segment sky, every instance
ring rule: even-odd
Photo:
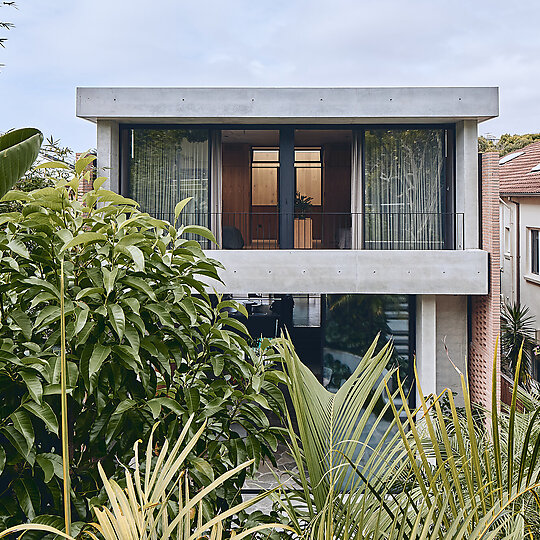
[[[14,22],[15,28],[8,31],[0,30],[0,36],[9,38],[0,52],[0,85],[0,132],[17,127],[35,126],[78,152],[96,146],[95,124],[75,117],[75,92],[79,86],[500,86],[500,117],[480,125],[480,134],[491,134],[540,132],[540,4],[537,0],[480,2],[473,0],[226,0],[16,0],[18,9],[0,6],[0,21]]]

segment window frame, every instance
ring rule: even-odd
[[[536,279],[540,279],[540,228],[532,227],[528,227],[528,244],[529,242],[528,251],[529,258],[528,265],[528,272]]]

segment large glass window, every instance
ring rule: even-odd
[[[279,160],[279,150],[275,149],[258,149],[254,148],[252,151],[252,206],[276,206],[278,202],[278,182]]]
[[[366,249],[445,249],[445,208],[446,169],[445,164],[445,139],[446,133],[444,129],[372,129],[365,132],[364,164],[365,178],[365,196],[364,243]]]
[[[295,170],[297,201],[306,201],[313,205],[321,205],[322,173],[322,168],[321,149],[307,149],[295,150]]]
[[[394,351],[387,369],[398,368],[400,378],[407,392],[411,389],[412,372],[413,327],[414,323],[413,308],[413,297],[405,295],[346,294],[348,295],[329,295],[325,296],[323,366],[323,383],[330,391],[337,391],[349,377],[359,364],[361,359],[371,345],[376,336],[379,335],[377,352],[390,340],[393,340]],[[397,390],[397,372],[391,381],[390,390]]]
[[[193,197],[183,212],[182,219],[183,224],[195,224],[208,226],[209,198],[209,143],[208,130],[186,129],[157,129],[135,128],[130,130],[131,134],[129,161],[129,196],[139,202],[142,210],[160,219],[174,221],[174,208],[178,202],[188,197]]]

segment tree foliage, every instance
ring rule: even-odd
[[[14,24],[10,22],[5,22],[1,20],[0,21],[0,29],[4,30],[4,31],[12,29],[14,26]],[[3,1],[1,2],[0,3],[0,8],[9,7],[13,7],[17,8],[15,2],[11,1]],[[5,42],[7,41],[7,37],[0,36],[0,45],[1,47],[5,47]],[[1,67],[3,65],[1,64],[0,64]]]
[[[62,466],[58,428],[59,417],[60,261],[64,259],[70,428],[70,464],[74,521],[90,520],[90,507],[103,501],[97,467],[99,462],[109,477],[132,460],[135,440],[147,438],[155,421],[161,421],[154,435],[158,448],[167,437],[175,439],[190,416],[194,416],[189,435],[193,435],[206,421],[207,428],[188,457],[189,488],[196,492],[226,471],[252,457],[255,467],[276,448],[279,431],[270,426],[265,410],[279,413],[284,401],[277,385],[282,376],[246,343],[246,329],[234,316],[243,306],[210,297],[201,280],[218,278],[219,264],[206,256],[196,241],[184,239],[191,232],[211,238],[211,233],[202,227],[176,227],[139,212],[136,202],[101,188],[104,178],[95,181],[93,190],[77,201],[77,188],[92,155],[76,162],[74,179],[27,193],[11,190],[3,200],[22,202],[22,210],[0,215],[0,445],[0,522],[3,527],[45,514],[60,515]],[[247,471],[243,470],[229,478],[203,502],[206,516],[237,501]]]
[[[503,368],[507,370],[512,377],[515,377],[518,363],[518,358],[522,355],[518,380],[523,385],[528,386],[532,373],[533,348],[536,344],[535,333],[534,317],[529,314],[529,308],[516,303],[512,304],[505,303],[502,307],[501,318],[501,340],[502,362]]]
[[[492,140],[487,139],[483,136],[479,137],[478,142],[479,152],[497,152],[502,156],[517,151],[526,146],[532,143],[540,140],[540,133],[535,134],[504,134],[495,142]]]
[[[29,192],[38,189],[48,187],[54,187],[55,181],[64,180],[68,180],[73,175],[74,169],[74,153],[70,148],[62,146],[59,140],[50,136],[42,144],[35,162],[28,169],[20,179],[14,184],[13,189],[25,192]],[[0,213],[19,211],[23,208],[21,201],[9,201],[7,202],[0,202]],[[45,169],[40,166],[42,163],[51,161],[62,163],[67,167],[59,167],[52,169]]]

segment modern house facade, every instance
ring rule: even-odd
[[[528,307],[529,313],[534,319],[537,342],[540,337],[540,142],[535,142],[525,147],[502,157],[499,162],[501,249],[501,296],[503,301],[510,304],[516,303]],[[532,370],[536,379],[540,380],[540,364],[537,356]]]
[[[485,183],[480,180],[477,144],[478,123],[498,116],[498,88],[78,88],[77,115],[96,123],[99,174],[109,178],[109,188],[138,200],[142,209],[160,218],[172,219],[177,201],[192,196],[183,216],[184,222],[207,226],[215,233],[219,246],[204,245],[224,266],[222,282],[210,286],[243,302],[252,314],[247,323],[253,335],[273,336],[286,326],[301,357],[331,391],[340,386],[354,368],[362,351],[377,333],[394,340],[400,375],[410,381],[415,358],[424,395],[449,387],[461,394],[458,370],[467,373],[478,401],[487,402],[494,338],[498,329],[489,252],[499,240],[485,242],[483,221],[494,217],[485,210]]]

